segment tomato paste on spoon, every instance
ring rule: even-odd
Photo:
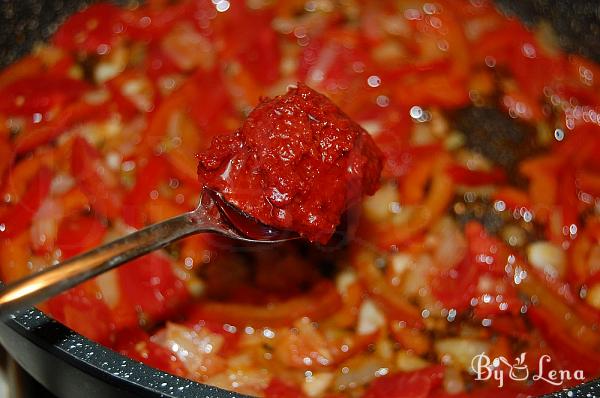
[[[326,97],[303,84],[299,84],[284,95],[270,99],[265,97],[249,115],[240,129],[230,134],[216,137],[208,150],[199,155],[198,175],[203,186],[221,194],[225,200],[263,223],[280,229],[294,231],[311,241],[326,243],[334,232],[342,214],[365,195],[373,194],[377,190],[382,164],[382,154],[366,131],[344,113]]]

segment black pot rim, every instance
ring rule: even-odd
[[[132,359],[88,339],[49,317],[37,309],[30,309],[18,313],[4,322],[0,331],[0,340],[8,351],[27,372],[31,365],[25,361],[19,361],[18,355],[12,352],[15,348],[5,343],[7,328],[19,335],[22,340],[26,340],[28,345],[34,345],[47,352],[58,360],[62,361],[82,372],[112,386],[117,390],[127,391],[134,396],[188,398],[196,397],[235,398],[243,398],[247,396],[172,375]],[[41,380],[36,375],[32,375],[43,385],[54,393],[50,380]]]
[[[199,397],[214,398],[243,398],[247,396],[172,375],[138,362],[88,339],[49,317],[39,310],[33,308],[16,314],[2,324],[30,343],[47,352],[58,360],[62,361],[94,378],[109,384],[117,390],[126,391],[135,396],[186,398]],[[600,395],[600,378],[572,388],[561,390],[545,396],[554,398],[593,397]],[[41,380],[33,375],[42,384],[51,390],[47,380]],[[0,328],[0,341],[7,334]],[[28,370],[28,363],[21,363],[24,369]],[[6,347],[10,355],[12,347]]]

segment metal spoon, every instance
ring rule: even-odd
[[[206,189],[201,194],[200,203],[195,210],[149,226],[87,252],[14,282],[0,289],[0,319],[5,318],[17,310],[27,308],[126,262],[163,247],[187,236],[199,233],[216,233],[240,241],[252,243],[277,243],[298,238],[293,232],[277,230],[257,221],[227,202],[216,192]]]

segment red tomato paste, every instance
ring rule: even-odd
[[[272,99],[263,98],[260,103],[250,114],[240,129],[231,134],[216,137],[208,150],[199,156],[198,174],[203,185],[222,194],[227,201],[263,223],[281,229],[294,231],[312,241],[326,243],[334,232],[343,213],[365,194],[373,194],[378,186],[382,164],[382,155],[372,139],[364,129],[353,121],[326,97],[300,83],[297,88],[290,88],[286,94]]]

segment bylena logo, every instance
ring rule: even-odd
[[[496,357],[492,359],[484,353],[474,356],[471,363],[472,370],[475,372],[475,380],[494,380],[498,382],[498,388],[503,387],[506,379],[518,381],[523,381],[530,378],[534,381],[541,381],[546,382],[555,386],[560,386],[566,381],[571,380],[584,381],[585,378],[583,370],[574,370],[576,371],[550,369],[551,357],[546,354],[540,356],[537,368],[535,373],[530,373],[528,366],[525,362],[526,353],[522,353],[514,359],[513,363],[503,356]]]

